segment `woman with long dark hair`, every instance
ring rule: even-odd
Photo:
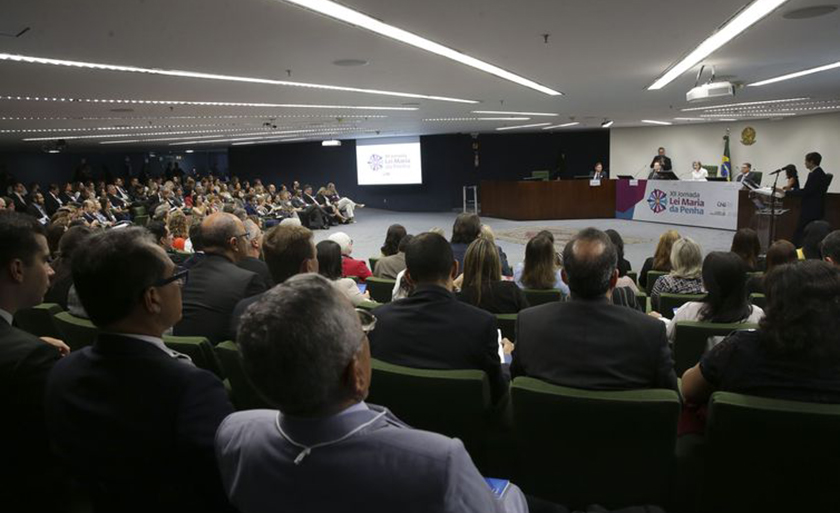
[[[491,240],[483,237],[477,239],[470,244],[466,253],[462,284],[459,299],[494,314],[517,313],[522,309],[528,307],[528,303],[523,293],[515,283],[501,280],[501,264],[496,246]]]
[[[326,240],[319,242],[316,246],[317,256],[319,267],[319,273],[333,283],[337,289],[343,292],[353,304],[357,306],[369,298],[368,292],[362,293],[353,279],[342,277],[342,252],[339,244],[331,240]]]
[[[761,249],[760,241],[756,231],[749,228],[742,228],[735,233],[732,243],[730,251],[741,257],[747,265],[747,272],[759,271],[759,257]]]
[[[381,249],[382,256],[385,257],[391,256],[397,254],[400,242],[407,233],[406,229],[401,224],[393,224],[389,226],[386,234],[386,238]]]
[[[454,258],[459,262],[459,270],[464,268],[464,257],[468,247],[474,240],[478,238],[481,232],[481,221],[479,215],[472,213],[462,213],[457,216],[453,224],[452,235],[450,242]]]

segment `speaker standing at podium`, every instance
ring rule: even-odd
[[[658,150],[658,154],[653,158],[649,167],[653,170],[655,163],[659,162],[662,171],[672,171],[672,166],[671,159],[665,155],[665,147],[659,147]]]
[[[801,211],[799,221],[792,241],[796,246],[800,247],[805,226],[812,221],[823,219],[825,214],[825,198],[831,179],[820,167],[822,157],[818,152],[812,152],[805,155],[805,166],[810,172],[804,188],[797,190],[790,190],[786,192],[786,196],[801,197]]]

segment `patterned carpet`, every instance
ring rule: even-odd
[[[562,251],[568,241],[577,233],[579,229],[575,228],[559,226],[522,226],[514,228],[496,231],[495,235],[498,240],[524,245],[539,232],[545,230],[553,234],[555,241],[555,247],[558,251]],[[637,244],[648,244],[654,242],[654,240],[629,236],[622,236],[626,246]]]

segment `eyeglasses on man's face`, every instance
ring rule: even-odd
[[[374,330],[377,320],[377,319],[373,314],[366,310],[359,308],[355,309],[362,327],[362,331],[366,334],[368,334]]]
[[[182,287],[186,285],[188,281],[189,270],[184,268],[176,270],[171,277],[160,279],[152,285],[158,287],[162,287],[167,285],[171,283],[177,283],[178,287]]]

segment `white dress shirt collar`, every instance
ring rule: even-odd
[[[13,317],[13,316],[10,312],[3,310],[5,309],[0,309],[0,318],[1,318],[10,325],[12,325]]]

